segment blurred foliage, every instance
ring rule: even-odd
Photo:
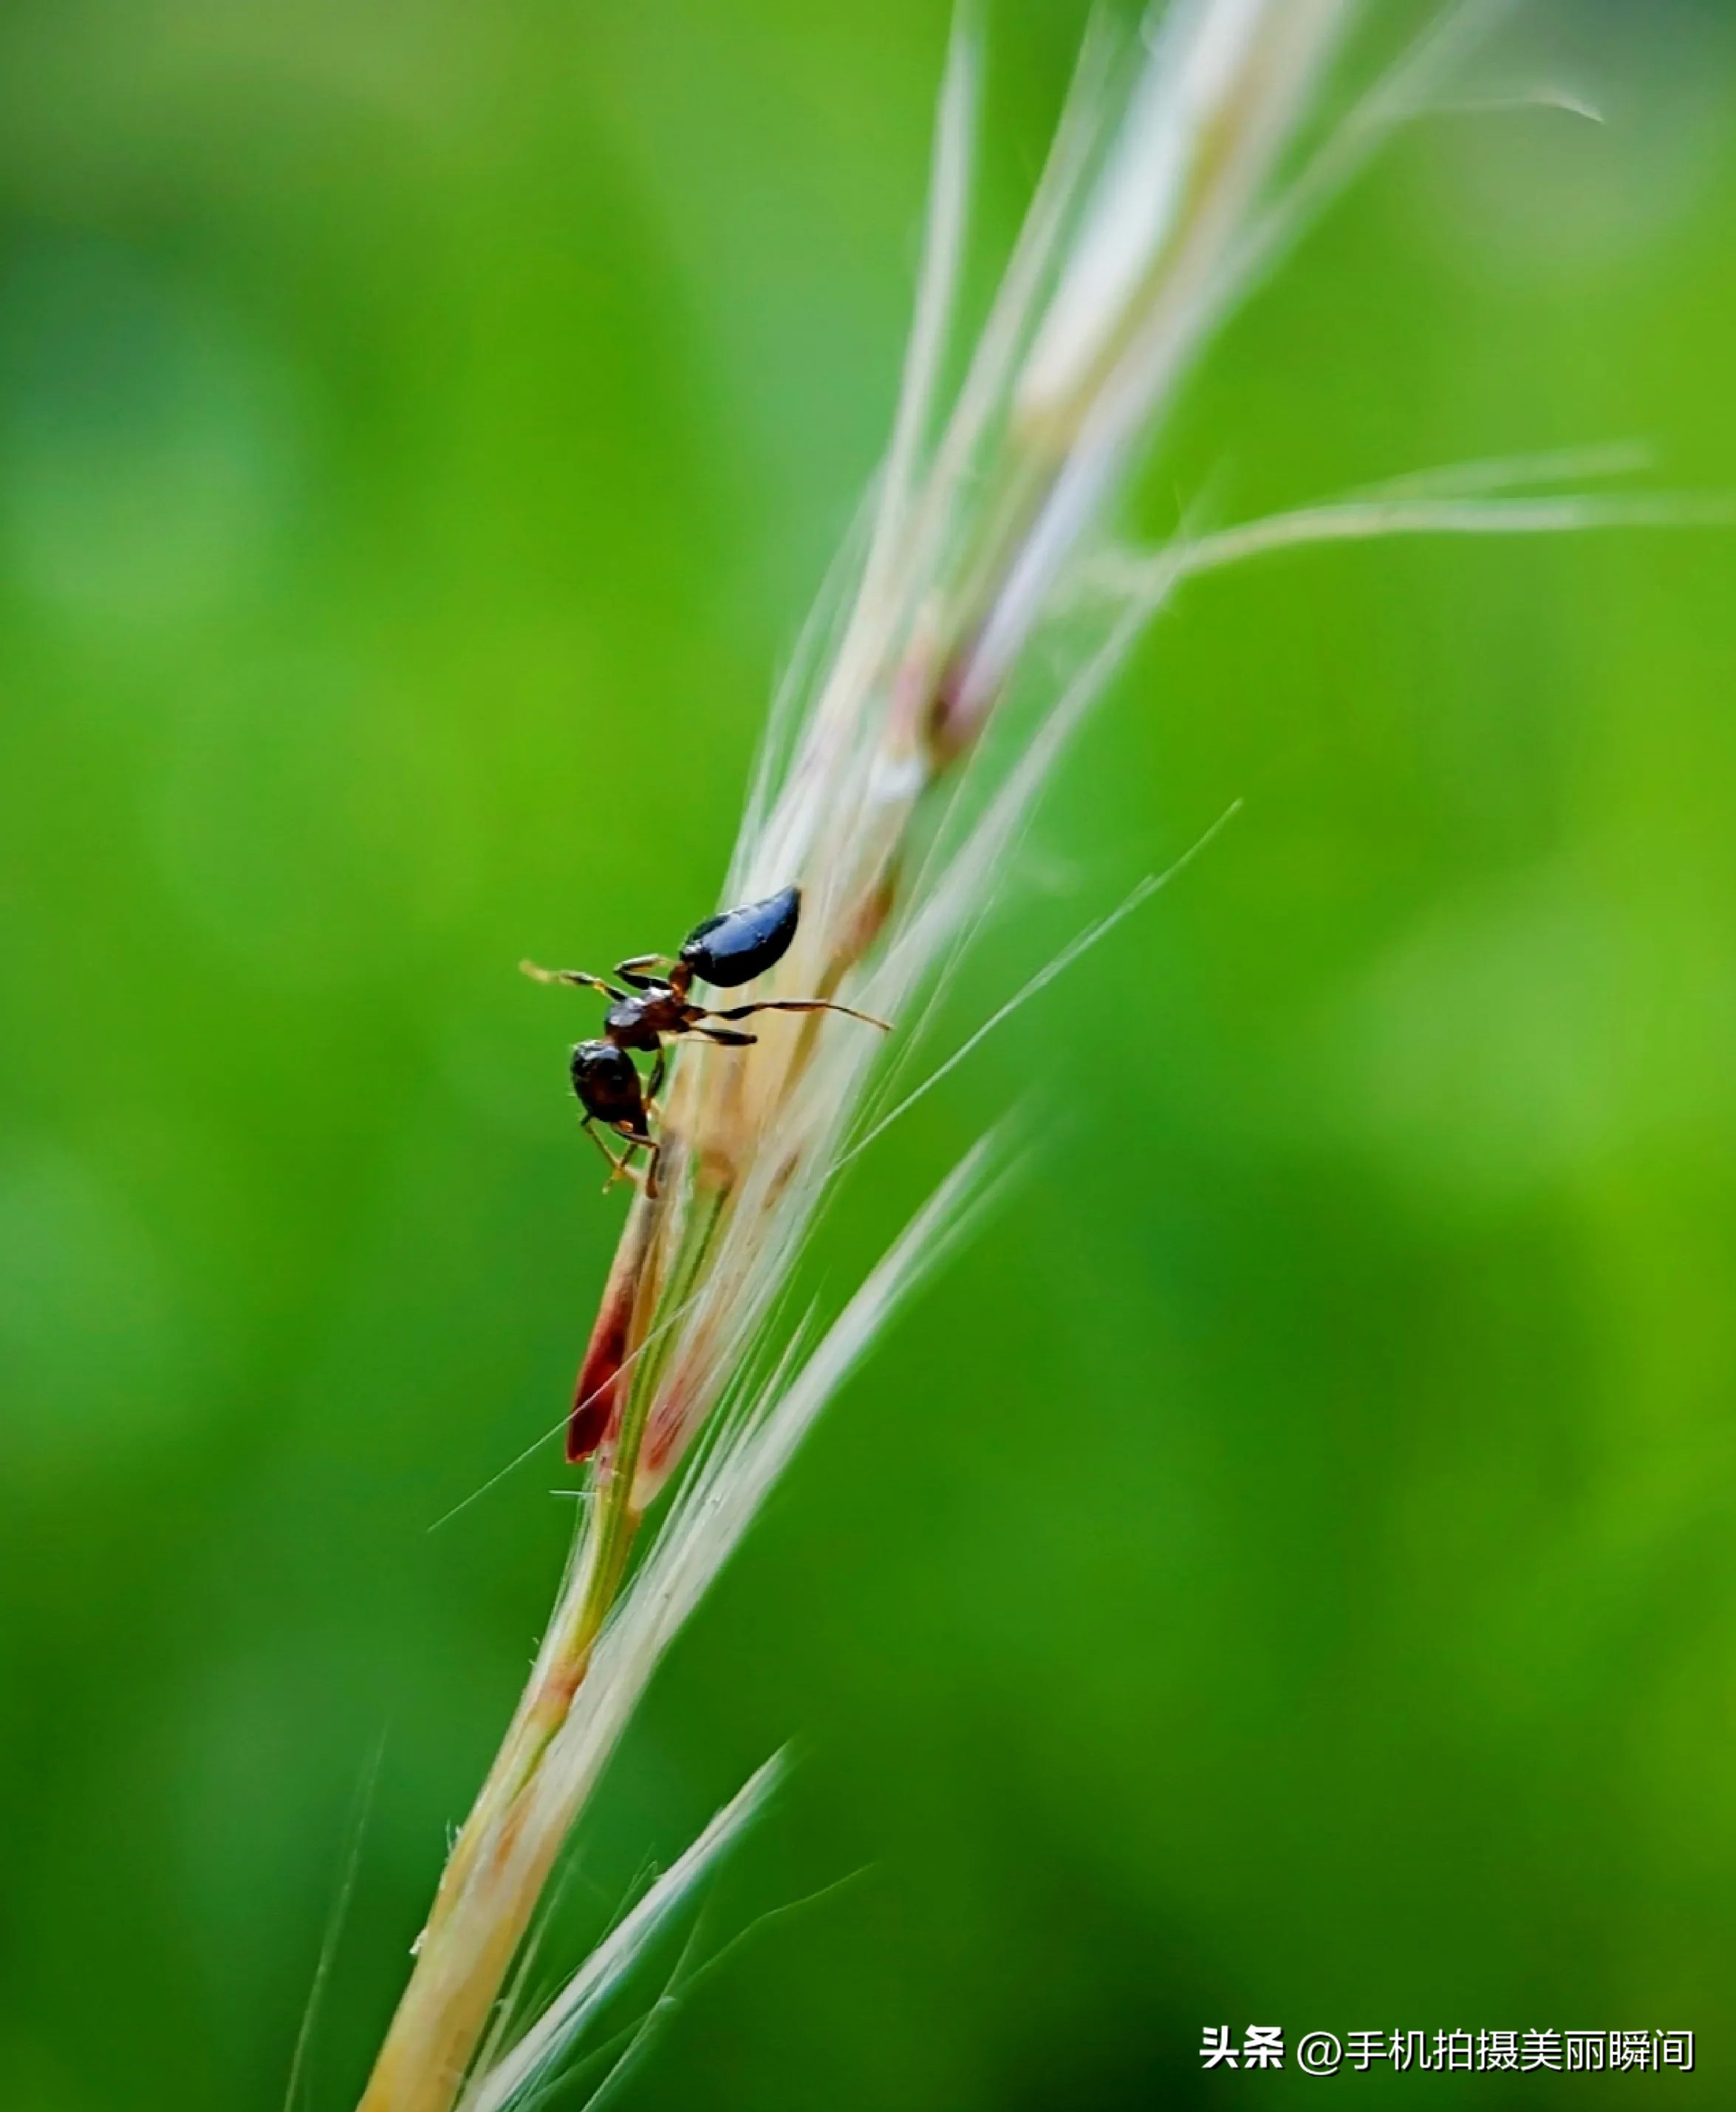
[[[520,956],[599,963],[666,943],[710,905],[770,680],[871,467],[887,416],[945,20],[940,0],[22,0],[0,22],[0,2101],[11,2112],[265,2112],[279,2105],[360,1787],[379,1756],[358,1874],[310,2069],[320,2108],[352,2101],[439,1865],[521,1678],[572,1522],[551,1443],[431,1532],[558,1417],[621,1201],[602,1201],[564,1096],[562,1052],[590,1013],[513,973]],[[1301,553],[1191,590],[1117,691],[1009,878],[1004,913],[945,1012],[934,1054],[1241,794],[1235,827],[1133,923],[1002,1031],[877,1148],[827,1265],[839,1281],[986,1122],[1022,1098],[1032,1157],[1000,1214],[851,1387],[694,1632],[612,1774],[567,1888],[563,1942],[610,1913],[649,1856],[667,1860],[768,1751],[793,1735],[804,1757],[791,1792],[713,1897],[695,1959],[753,1926],[660,2033],[622,2102],[829,2112],[1290,2104],[1295,2073],[1202,2078],[1203,2025],[1694,2028],[1702,2075],[1562,2079],[1588,2105],[1732,2087],[1736,1937],[1736,601],[1720,534]],[[1479,71],[1592,93],[1610,121],[1462,113],[1419,128],[1235,326],[1141,497],[1148,526],[1204,489],[1222,518],[1428,464],[1638,435],[1665,485],[1736,486],[1736,21],[1713,0],[1561,0],[1535,7]],[[984,271],[1032,171],[1082,10],[1000,9],[983,187]],[[1533,2077],[1345,2080],[1451,2105],[1538,2101]]]

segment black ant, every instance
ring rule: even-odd
[[[800,890],[793,885],[763,900],[718,913],[692,930],[676,957],[652,953],[622,961],[614,972],[630,989],[625,990],[593,974],[520,963],[524,972],[542,981],[567,983],[600,990],[611,999],[601,1039],[580,1042],[572,1051],[570,1069],[573,1090],[586,1111],[583,1126],[611,1164],[610,1182],[626,1175],[634,1149],[646,1150],[645,1190],[654,1199],[661,1145],[649,1132],[648,1117],[667,1070],[666,1040],[694,1033],[716,1045],[752,1045],[757,1036],[705,1022],[733,1022],[766,1010],[795,1013],[837,1012],[889,1031],[889,1023],[846,1006],[814,998],[765,1000],[718,1011],[692,1004],[687,995],[695,978],[723,989],[745,985],[777,963],[792,943],[800,914]],[[591,1127],[593,1121],[614,1130],[626,1140],[627,1149],[617,1158]],[[654,1054],[649,1079],[642,1082],[632,1051]]]

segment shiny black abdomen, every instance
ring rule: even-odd
[[[794,938],[800,913],[800,890],[794,885],[761,901],[725,912],[701,922],[688,936],[681,950],[681,958],[699,978],[719,987],[734,987],[750,981],[781,960]]]
[[[604,1040],[577,1044],[572,1053],[571,1073],[574,1090],[587,1113],[608,1124],[627,1122],[635,1131],[643,1133],[645,1120],[641,1084],[636,1067],[626,1050]]]

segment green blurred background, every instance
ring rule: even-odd
[[[713,902],[771,680],[875,461],[909,294],[942,0],[16,0],[0,22],[0,2104],[7,2112],[275,2112],[362,1786],[379,1755],[358,1876],[314,2046],[309,2103],[352,2103],[426,1900],[553,1591],[568,1482],[552,1446],[430,1532],[559,1415],[617,1222],[564,1098],[563,1050],[590,1013],[513,972],[522,954],[598,963],[668,942]],[[575,1949],[769,1750],[793,1737],[791,1791],[711,1897],[693,1990],[626,2084],[633,2105],[722,2112],[1107,2112],[1342,2094],[1446,2104],[1736,2102],[1736,599],[1720,533],[1305,553],[1200,585],[1152,636],[1073,759],[950,1005],[934,1055],[1237,795],[1246,808],[1205,858],[947,1081],[877,1153],[823,1257],[835,1281],[1000,1110],[1023,1099],[1032,1158],[969,1253],[923,1296],[823,1427],[662,1681],[586,1826],[562,1941]],[[1542,80],[1604,102],[1602,128],[1564,116],[1459,116],[1419,130],[1324,226],[1223,344],[1139,498],[1148,526],[1208,489],[1221,518],[1419,467],[1509,451],[1640,437],[1659,484],[1736,487],[1736,18],[1721,4],[1546,3],[1482,65],[1479,94]],[[1201,2075],[1201,2027],[1693,2028],[1696,2078]],[[995,12],[982,283],[1038,159],[1083,8],[1059,0]]]

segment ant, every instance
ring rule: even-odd
[[[841,1013],[887,1031],[891,1023],[843,1005],[814,998],[766,1000],[717,1011],[690,1002],[688,994],[695,978],[722,989],[743,985],[777,963],[794,940],[800,913],[800,890],[793,885],[764,899],[714,915],[694,927],[676,957],[651,953],[622,961],[614,971],[627,990],[590,973],[520,963],[523,972],[542,982],[562,982],[599,990],[611,999],[601,1039],[580,1042],[572,1051],[570,1071],[574,1091],[586,1111],[583,1123],[613,1169],[607,1186],[620,1177],[634,1178],[628,1164],[636,1149],[646,1150],[645,1192],[654,1199],[661,1144],[649,1134],[648,1120],[666,1071],[665,1041],[693,1033],[713,1044],[740,1047],[756,1043],[757,1036],[706,1022],[734,1022],[764,1011]],[[617,1157],[590,1127],[595,1121],[621,1135],[627,1148]],[[655,1054],[649,1079],[642,1082],[632,1051]]]

